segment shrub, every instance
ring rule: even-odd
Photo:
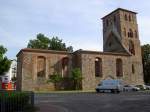
[[[56,91],[57,90],[59,90],[61,85],[61,83],[63,79],[61,75],[57,73],[52,73],[54,74],[49,76],[49,80],[46,82],[50,82],[54,83]]]
[[[71,78],[73,82],[74,86],[74,89],[77,90],[81,89],[81,82],[83,78],[81,72],[82,71],[78,68],[74,68],[72,71]]]
[[[21,92],[11,92],[7,91],[9,92],[1,92],[0,95],[0,110],[5,110],[3,111],[8,112],[12,111],[10,112],[19,111],[23,111],[27,110],[29,106],[31,106],[30,102],[29,104],[30,97],[29,93]]]

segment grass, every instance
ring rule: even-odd
[[[91,93],[96,91],[93,90],[73,90],[63,91],[59,90],[61,91],[35,91],[35,93]]]

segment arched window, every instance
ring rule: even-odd
[[[110,41],[108,45],[110,46],[108,47],[111,47],[112,43]]]
[[[42,56],[38,56],[37,59],[37,77],[45,77],[46,73],[45,74],[46,68],[46,58]]]
[[[109,22],[110,21],[106,20],[106,26],[109,26]]]
[[[126,36],[126,28],[124,28],[124,32],[123,30],[124,33],[124,36]]]
[[[95,58],[95,77],[102,77],[102,59],[100,58]]]
[[[135,71],[134,64],[132,64],[132,72],[134,75]]]
[[[122,77],[123,76],[123,72],[122,61],[121,59],[116,59],[116,76],[118,77]]]
[[[128,37],[130,37],[130,32],[128,32]]]
[[[116,21],[116,16],[114,16],[114,24]]]
[[[128,29],[130,30],[130,37],[133,37],[133,33],[132,29]]]
[[[129,21],[131,21],[131,16],[129,14]]]
[[[68,57],[64,57],[62,60],[62,76],[65,77],[68,75],[68,71],[69,59]]]
[[[125,15],[124,17],[127,22],[128,18],[126,14]]]
[[[129,50],[131,54],[135,55],[134,43],[130,40],[129,43]]]
[[[132,29],[129,29],[128,36],[129,37],[133,38],[131,37],[133,37],[133,33]]]

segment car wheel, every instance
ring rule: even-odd
[[[132,91],[138,91],[136,89],[132,89]]]
[[[111,90],[111,93],[114,93],[114,90]]]
[[[101,91],[98,89],[96,89],[96,92],[99,93]]]
[[[114,93],[119,93],[119,90],[114,90],[113,89]]]
[[[127,91],[125,90],[127,89],[123,88],[123,92]]]

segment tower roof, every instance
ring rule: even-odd
[[[115,12],[119,11],[120,10],[132,13],[137,14],[137,12],[131,11],[126,9],[120,8],[118,8],[115,10],[103,17],[100,19],[103,19]]]

